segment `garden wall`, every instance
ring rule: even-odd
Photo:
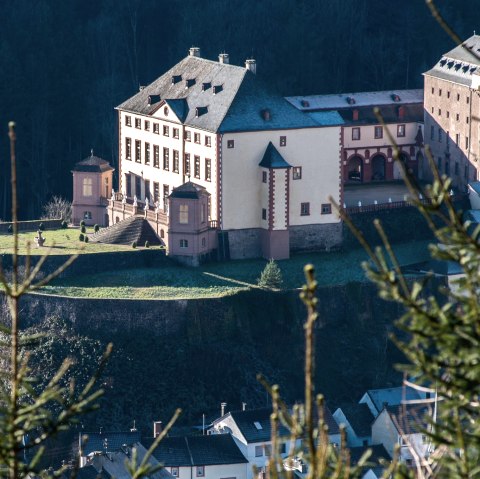
[[[61,228],[63,220],[61,219],[46,219],[44,220],[20,221],[17,223],[19,232],[26,231],[38,231],[40,224],[43,224],[43,230],[53,230]],[[10,222],[0,222],[0,234],[11,234],[9,231],[9,227],[13,224]]]

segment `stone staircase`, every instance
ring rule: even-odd
[[[152,246],[157,245],[162,245],[163,243],[148,222],[142,217],[136,216],[132,216],[109,227],[100,229],[97,233],[90,235],[90,241],[95,243],[126,245],[130,245],[135,241],[139,247],[144,246],[147,240]]]

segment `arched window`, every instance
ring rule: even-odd
[[[90,220],[92,219],[92,215],[91,211],[85,211],[84,214],[84,219],[86,220]]]
[[[93,192],[93,187],[92,189],[93,184],[92,179],[93,178],[87,177],[83,179],[83,196],[92,196]]]
[[[179,215],[179,223],[182,224],[188,224],[188,205],[186,204],[182,204],[181,206],[180,204]]]

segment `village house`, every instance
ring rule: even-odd
[[[353,404],[344,405],[341,407],[336,409],[333,416],[339,427],[342,423],[345,427],[347,442],[348,447],[357,447],[366,446],[371,444],[371,426],[375,418],[366,403]]]
[[[462,44],[441,56],[437,63],[431,69],[424,73],[425,105],[424,103],[425,142],[430,145],[433,157],[440,173],[451,177],[454,187],[461,192],[465,192],[469,182],[478,180],[478,161],[480,157],[479,126],[480,95],[479,91],[480,81],[480,61],[479,57],[480,47],[480,36],[474,35]],[[433,179],[430,171],[429,178]]]

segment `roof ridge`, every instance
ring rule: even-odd
[[[186,436],[184,436],[185,441],[188,453],[190,458],[191,464],[193,466],[194,466],[194,462],[193,457],[188,440],[188,437]]]
[[[243,84],[245,80],[246,72],[247,74],[247,69],[244,69],[243,75],[241,80],[238,85],[237,89],[236,89],[228,106],[225,110],[224,114],[221,118],[218,124],[217,130],[216,131],[220,130],[221,126],[231,107],[237,96],[238,92]]]

